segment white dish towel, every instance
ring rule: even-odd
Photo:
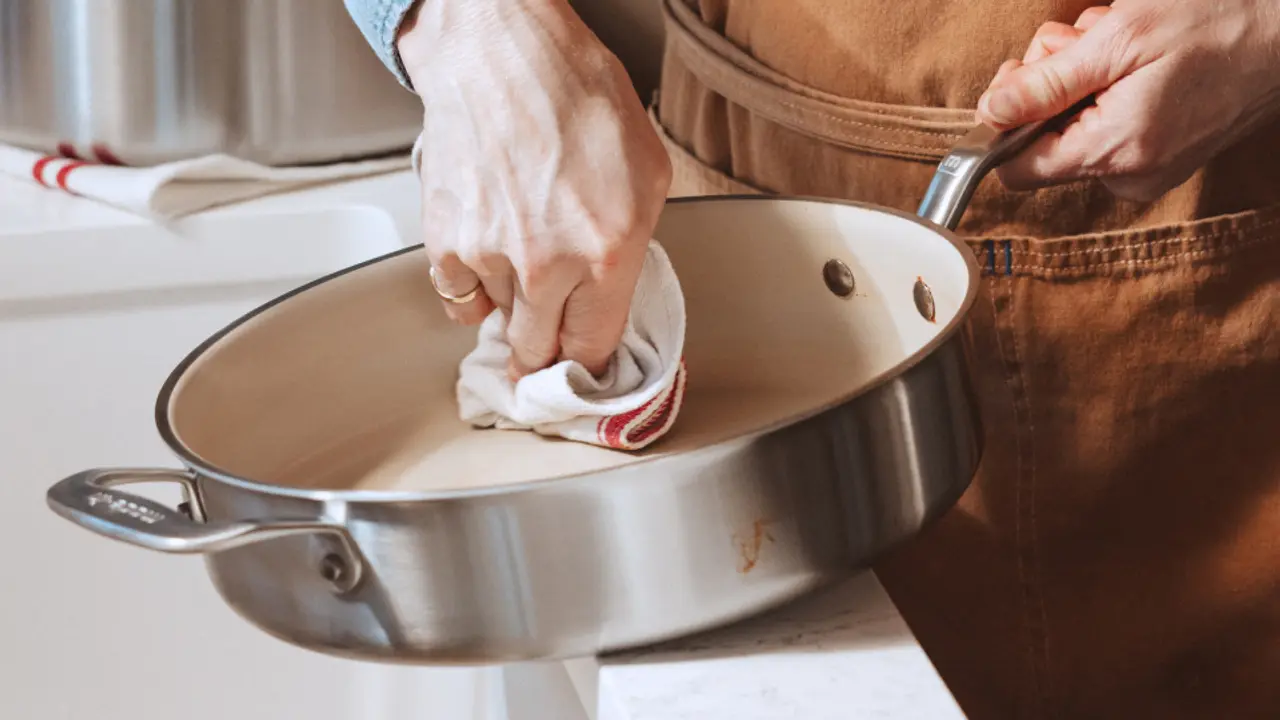
[[[0,172],[22,178],[49,188],[98,201],[138,215],[158,220],[172,219],[195,212],[285,191],[401,170],[409,167],[411,158],[406,154],[377,159],[325,165],[293,167],[270,167],[233,157],[219,154],[147,167],[122,166],[106,149],[95,147],[90,154],[95,161],[82,160],[74,148],[64,148],[58,157],[0,144]]]
[[[620,345],[603,377],[596,378],[579,362],[563,361],[512,382],[506,373],[512,350],[506,340],[506,315],[497,309],[480,326],[477,347],[461,362],[456,394],[462,419],[478,427],[531,430],[537,433],[622,450],[639,450],[658,440],[671,429],[681,408],[686,384],[686,371],[683,361],[686,320],[683,292],[666,253],[656,241],[650,243]]]

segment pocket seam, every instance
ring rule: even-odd
[[[1186,261],[1224,258],[1237,252],[1280,240],[1280,232],[1267,232],[1280,227],[1280,204],[1264,208],[1183,223],[1133,230],[1125,230],[1048,239],[985,236],[967,239],[967,243],[983,262],[983,275],[1027,275],[1045,278],[1076,278],[1123,269],[1138,271],[1165,269],[1182,265]]]

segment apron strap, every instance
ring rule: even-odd
[[[669,51],[674,52],[701,84],[724,99],[780,126],[841,147],[906,159],[937,162],[964,134],[975,125],[974,111],[868,102],[841,97],[802,85],[772,70],[705,25],[684,0],[662,0]]]

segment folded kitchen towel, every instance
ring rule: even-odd
[[[461,362],[457,393],[461,417],[475,426],[531,430],[541,434],[623,450],[640,450],[669,432],[680,410],[687,376],[682,357],[686,325],[684,298],[677,277],[663,248],[655,241],[650,242],[621,342],[604,375],[598,379],[579,363],[566,360],[512,382],[507,373],[511,349],[506,340],[506,315],[497,309],[480,326],[477,347]]]
[[[105,203],[129,212],[156,219],[171,219],[195,212],[285,191],[401,170],[411,166],[408,154],[376,159],[315,166],[271,167],[225,155],[218,154],[147,167],[129,167],[120,164],[111,153],[101,148],[93,148],[94,163],[81,160],[73,148],[63,148],[61,156],[51,156],[11,146],[0,145],[0,172],[28,179],[44,186]]]

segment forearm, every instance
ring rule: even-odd
[[[368,42],[388,69],[393,72],[405,87],[412,87],[409,78],[400,59],[396,46],[397,31],[418,0],[343,0],[348,12]]]

